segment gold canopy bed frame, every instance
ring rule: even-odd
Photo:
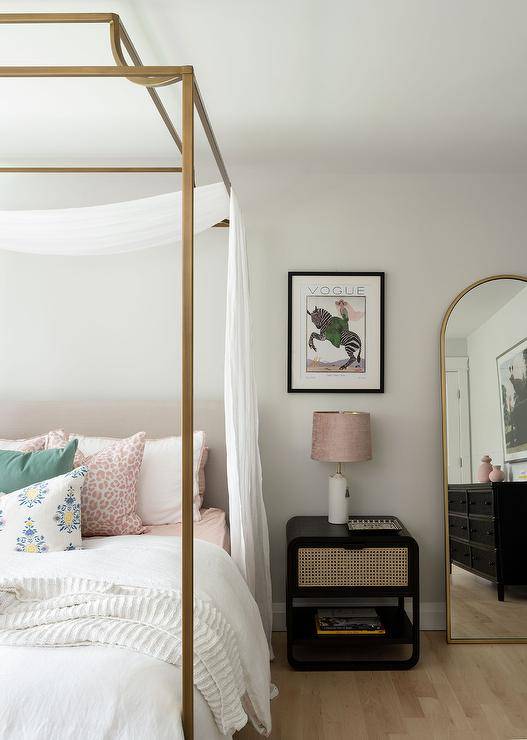
[[[87,78],[122,78],[145,87],[159,114],[181,155],[181,166],[126,166],[58,166],[54,167],[30,166],[0,166],[0,173],[178,173],[182,175],[182,264],[181,376],[182,388],[181,412],[182,456],[182,722],[185,740],[194,740],[193,705],[193,300],[194,178],[194,109],[198,113],[210,147],[229,196],[231,183],[200,92],[192,66],[144,66],[119,16],[113,13],[0,13],[0,24],[108,24],[111,48],[115,62],[115,66],[0,66],[0,78]],[[182,83],[182,133],[180,137],[155,88],[176,83]],[[224,227],[230,224],[226,219],[214,226]],[[125,51],[129,56],[131,64],[126,60]]]

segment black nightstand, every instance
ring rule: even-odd
[[[391,670],[412,668],[419,660],[419,553],[417,543],[403,525],[402,531],[386,534],[368,533],[350,534],[347,525],[331,525],[324,516],[298,516],[287,522],[287,589],[286,606],[288,659],[291,666],[298,670]],[[315,621],[317,609],[337,606],[374,606],[386,629],[386,635],[351,636],[347,635],[317,635]],[[405,598],[412,601],[412,620],[405,611]]]

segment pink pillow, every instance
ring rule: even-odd
[[[81,523],[83,536],[140,534],[144,532],[143,524],[136,512],[136,494],[137,480],[142,461],[146,436],[144,432],[140,432],[129,438],[117,441],[113,444],[88,456],[78,450],[75,459],[75,466],[86,465],[89,471],[81,491]],[[64,447],[71,437],[60,430],[48,434],[47,448]]]
[[[27,439],[18,439],[14,440],[6,439],[0,439],[0,450],[8,450],[26,452],[40,451],[45,449],[47,440],[47,434]]]

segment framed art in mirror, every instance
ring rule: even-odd
[[[288,272],[288,392],[384,392],[384,272]]]
[[[503,439],[504,457],[504,462],[523,461],[527,459],[527,339],[524,338],[497,358],[497,365],[501,404],[501,418]]]
[[[527,344],[524,318],[527,313],[527,277],[516,275],[496,275],[475,282],[460,293],[449,306],[443,319],[440,339],[446,583],[447,609],[447,640],[452,643],[527,642],[527,550],[524,545],[527,516],[527,476],[512,468],[527,458]]]

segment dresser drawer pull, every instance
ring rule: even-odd
[[[495,535],[494,534],[494,530],[491,530],[489,529],[481,533],[489,536]],[[471,527],[471,533],[474,534],[478,534],[479,532],[479,530],[478,529],[473,527],[472,529]]]
[[[476,555],[473,555],[473,560],[474,562],[479,561],[481,560],[480,556]],[[490,566],[494,566],[496,562],[492,561],[488,561],[488,565]]]

